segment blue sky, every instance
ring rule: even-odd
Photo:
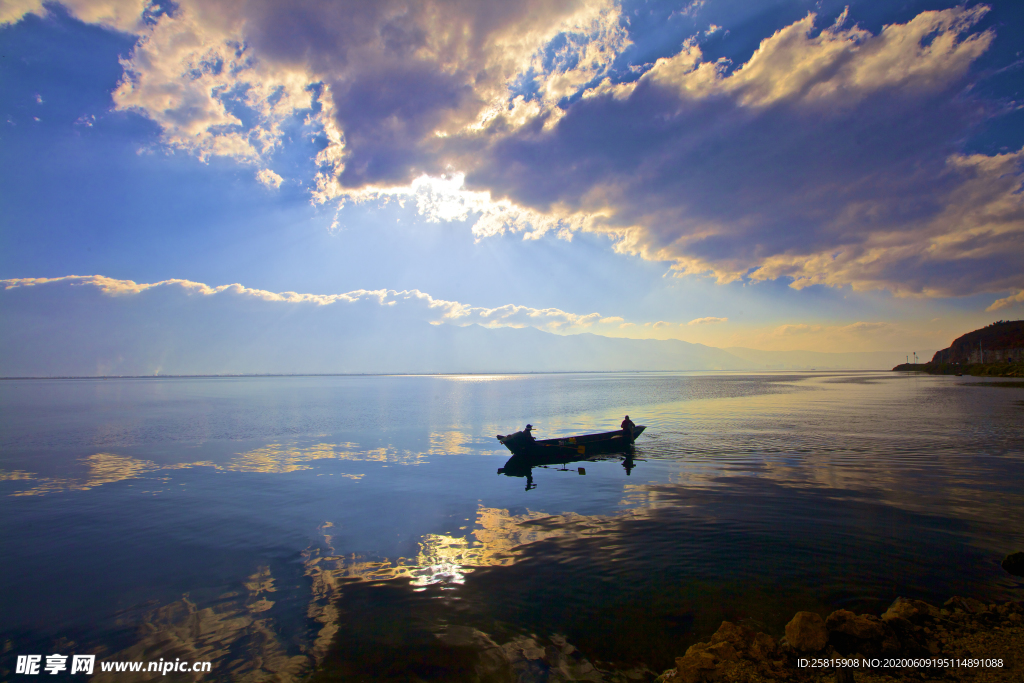
[[[38,291],[40,315],[63,316],[82,302],[72,289],[86,286],[127,301],[135,289],[101,283],[187,281],[188,302],[235,282],[258,297],[290,292],[324,297],[362,290],[419,291],[442,303],[431,308],[437,324],[531,325],[554,332],[679,339],[719,346],[847,351],[940,348],[971,328],[1024,313],[1024,115],[1021,111],[1024,13],[1020,3],[880,2],[615,2],[608,0],[493,2],[483,0],[350,2],[75,0],[62,5],[25,0],[0,7],[0,275],[7,287]],[[388,315],[423,319],[398,297]]]

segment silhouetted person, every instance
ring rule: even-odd
[[[628,415],[626,415],[620,426],[623,431],[624,435],[629,437],[631,443],[633,439],[633,432],[636,424],[631,421]]]
[[[527,424],[523,431],[524,436],[531,442],[535,441],[535,437],[532,434],[533,428],[531,424]]]

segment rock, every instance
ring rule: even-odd
[[[957,596],[955,596],[944,602],[944,606],[955,610],[958,609],[970,614],[979,614],[987,611],[987,606],[979,600]]]
[[[716,670],[717,660],[714,655],[706,651],[708,644],[704,643],[698,643],[688,648],[684,657],[677,657],[675,661],[676,665],[676,681],[683,683],[699,683],[709,677]]]
[[[923,601],[910,599],[899,596],[882,616],[883,621],[889,621],[896,618],[901,618],[911,622],[918,622],[926,618],[936,619],[942,616],[939,609]]]
[[[756,661],[768,661],[773,660],[778,651],[775,640],[768,634],[758,632],[756,633],[748,651],[750,658]]]
[[[901,654],[914,657],[926,657],[931,655],[922,629],[914,626],[911,622],[904,618],[891,616],[887,618],[883,618],[885,623],[895,634],[900,644]]]
[[[854,683],[855,679],[854,678],[853,670],[849,668],[837,668],[835,674],[835,679],[836,683]]]
[[[504,649],[498,645],[486,634],[474,628],[461,626],[449,626],[445,632],[437,636],[440,641],[450,648],[472,651],[478,653],[472,665],[475,675],[482,680],[489,680],[493,678],[504,678],[510,676],[512,672],[512,664]]]
[[[1005,557],[1001,564],[1002,568],[1009,573],[1016,576],[1024,576],[1024,552],[1017,552],[1009,554]]]
[[[817,613],[802,611],[797,613],[785,627],[786,641],[794,648],[802,652],[816,652],[824,648],[828,641],[828,635],[825,622]]]
[[[739,654],[736,649],[730,642],[719,642],[708,647],[707,652],[713,655],[720,661],[737,661],[739,658]]]
[[[711,644],[724,643],[729,643],[734,648],[739,651],[745,651],[753,641],[755,634],[751,629],[728,621],[723,621],[718,630],[711,638]]]
[[[856,651],[872,657],[899,651],[899,642],[893,630],[887,624],[877,617],[866,615],[857,615],[847,610],[837,610],[827,617],[825,624],[828,632],[829,641],[837,651],[844,655],[850,655]]]
[[[654,683],[673,683],[677,680],[677,669],[673,668],[665,671],[655,679]]]

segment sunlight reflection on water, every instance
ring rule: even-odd
[[[400,620],[406,637],[443,636],[458,623],[495,647],[533,633],[563,635],[577,647],[611,661],[665,667],[685,643],[729,617],[777,630],[793,611],[844,606],[872,608],[901,594],[933,599],[959,591],[989,599],[1024,598],[1024,584],[998,569],[1002,554],[1024,546],[1024,439],[1019,428],[1022,388],[980,386],[961,380],[876,373],[700,374],[629,373],[573,375],[277,378],[4,382],[0,387],[0,528],[8,559],[0,570],[7,597],[0,632],[20,652],[67,644],[114,659],[168,657],[213,658],[220,680],[259,675],[291,681],[338,650],[338,633],[363,644],[383,643]],[[627,412],[647,427],[627,468],[618,455],[586,460],[585,477],[572,468],[533,468],[536,489],[525,491],[521,480],[494,474],[510,456],[493,437],[532,422],[540,439],[613,429]]]

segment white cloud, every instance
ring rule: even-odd
[[[856,334],[873,333],[890,329],[893,325],[883,322],[856,322],[845,326],[839,327],[836,331],[842,333],[852,333]]]
[[[788,336],[801,335],[814,332],[818,332],[822,330],[822,326],[818,325],[800,324],[786,324],[775,327],[773,331],[774,335],[783,337]]]
[[[142,16],[148,4],[148,0],[61,0],[60,4],[64,6],[83,22],[99,24],[121,31],[134,32],[142,27]],[[46,15],[46,10],[43,0],[5,0],[0,6],[0,26],[7,23],[15,23],[27,14]]]
[[[939,325],[909,316],[898,322],[874,321],[834,322],[793,322],[784,324],[756,325],[738,323],[720,328],[713,326],[696,328],[695,332],[702,343],[722,348],[739,347],[769,351],[860,352],[897,352],[900,357],[908,351],[928,349],[934,350],[947,346],[953,338],[978,325],[971,314],[942,318],[945,324]]]
[[[304,69],[260,59],[246,42],[242,16],[231,20],[215,13],[198,12],[184,3],[172,16],[162,15],[155,24],[142,30],[139,41],[129,57],[122,62],[126,74],[113,96],[118,109],[136,111],[160,124],[164,142],[172,147],[188,150],[203,159],[213,156],[227,156],[246,163],[255,163],[269,155],[281,142],[283,124],[299,110],[309,110],[313,105],[313,92]],[[249,123],[242,123],[243,112]]]
[[[599,214],[559,212],[555,210],[544,213],[520,206],[506,199],[493,200],[490,192],[465,189],[465,174],[454,173],[443,177],[420,176],[406,186],[370,186],[357,190],[340,192],[343,204],[348,201],[358,204],[386,201],[415,202],[418,213],[431,222],[473,220],[472,233],[478,239],[510,232],[522,232],[524,239],[536,239],[551,231],[564,239],[571,240],[572,234],[587,227],[600,218]]]
[[[993,311],[1012,306],[1015,304],[1024,303],[1024,289],[1014,294],[997,300],[986,309],[988,311]]]
[[[268,188],[273,189],[278,189],[283,181],[282,177],[270,169],[261,169],[256,173],[256,177],[259,182]]]
[[[315,158],[314,202],[413,201],[428,220],[471,221],[476,239],[515,231],[527,239],[589,231],[612,236],[617,251],[669,263],[677,274],[710,275],[720,282],[789,279],[796,288],[818,285],[889,290],[899,295],[945,296],[1024,289],[1024,193],[1020,193],[1024,150],[996,155],[964,154],[959,145],[995,108],[970,92],[970,68],[994,41],[994,30],[971,32],[988,9],[982,5],[924,12],[875,34],[848,22],[848,14],[819,31],[813,13],[767,36],[744,65],[706,60],[696,36],[631,83],[612,83],[612,66],[629,44],[625,21],[613,0],[532,0],[499,4],[470,0],[452,6],[436,0],[308,0],[298,9],[286,3],[234,3],[229,0],[180,0],[174,12],[142,20],[144,0],[70,0],[64,4],[80,19],[138,34],[139,42],[124,62],[125,78],[113,95],[117,108],[140,112],[160,125],[164,144],[207,158],[222,155],[253,166],[268,187],[281,182],[267,167],[287,128],[301,117],[325,146]],[[0,8],[0,23],[46,10],[35,0],[13,0]],[[704,4],[693,1],[682,14],[695,15]],[[531,80],[534,97],[516,89]]]
[[[728,317],[703,317],[689,321],[687,324],[691,326],[696,325],[705,325],[710,324],[723,323],[728,321]]]
[[[579,314],[557,309],[514,305],[486,307],[439,299],[417,290],[356,290],[339,294],[317,294],[261,290],[234,284],[215,286],[181,279],[142,283],[99,276],[0,280],[0,363],[0,376],[45,376],[343,372],[478,372],[639,368],[719,367],[729,359],[708,351],[677,346],[666,356],[649,357],[627,350],[628,346],[579,333],[610,327],[599,313]],[[667,325],[661,321],[638,329],[650,332]]]
[[[55,278],[24,278],[0,280],[0,287],[7,290],[64,284],[76,287],[92,287],[110,297],[125,297],[160,290],[207,298],[222,297],[240,297],[287,304],[310,304],[316,306],[351,304],[362,302],[375,303],[383,307],[398,306],[427,322],[461,325],[477,324],[489,327],[534,327],[545,330],[563,332],[574,329],[586,329],[601,319],[600,313],[574,314],[555,308],[541,309],[511,304],[491,308],[438,299],[418,290],[355,290],[346,293],[326,295],[290,292],[274,292],[245,287],[239,284],[212,286],[187,280],[175,279],[141,284],[128,280],[121,280],[98,276],[67,276]]]
[[[521,125],[539,115],[558,115],[554,104],[604,74],[630,41],[613,0],[532,0],[500,4],[471,0],[454,5],[434,1],[384,0],[380,2],[309,0],[298,10],[284,2],[239,5],[228,0],[179,0],[173,12],[142,18],[148,6],[146,0],[68,0],[62,3],[79,19],[139,34],[139,43],[124,63],[126,78],[114,95],[117,107],[140,112],[160,124],[165,144],[207,156],[228,156],[247,163],[263,160],[281,142],[281,125],[290,117],[303,112],[329,137],[329,146],[316,161],[324,168],[320,193],[346,172],[359,180],[343,178],[345,188],[390,181],[407,182],[429,168],[412,172],[407,162],[436,153],[432,141],[449,134],[491,126]],[[543,106],[522,101],[514,108],[513,82],[529,73],[538,80]],[[13,22],[28,13],[46,13],[41,1],[13,0],[0,9],[0,22]],[[393,161],[380,155],[403,157],[401,174],[382,168]],[[320,108],[312,100],[318,91]],[[558,48],[548,48],[558,38]]]
[[[977,123],[996,114],[994,107],[969,93],[970,67],[992,42],[994,31],[969,32],[987,10],[986,6],[921,13],[906,23],[888,25],[877,36],[856,26],[844,28],[845,18],[816,34],[812,14],[765,39],[750,60],[731,72],[728,63],[706,61],[698,44],[689,40],[675,56],[659,60],[637,83],[626,86],[601,85],[567,112],[551,132],[505,138],[467,174],[467,185],[487,188],[522,207],[542,207],[557,214],[590,216],[579,228],[613,236],[618,251],[672,264],[678,275],[709,275],[721,282],[789,279],[795,288],[819,285],[889,290],[900,296],[950,296],[1021,289],[1024,279],[1024,195],[1021,191],[1024,150],[994,155],[960,153],[958,147]]]
[[[832,26],[814,35],[816,15],[812,13],[763,40],[748,62],[727,76],[719,64],[703,62],[700,48],[691,43],[678,55],[658,61],[645,78],[676,87],[687,96],[707,97],[712,95],[731,94],[744,106],[765,107],[785,99],[833,108],[838,104],[850,105],[879,90],[894,87],[920,92],[944,89],[950,81],[962,77],[973,61],[987,49],[995,36],[991,31],[964,37],[964,33],[989,10],[984,5],[968,9],[961,7],[943,11],[922,12],[907,23],[889,25],[877,36],[857,27],[843,29],[846,13]]]

